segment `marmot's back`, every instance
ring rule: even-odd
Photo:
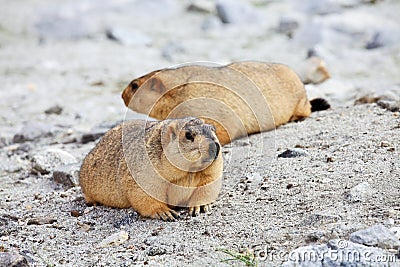
[[[302,82],[298,75],[291,69],[287,66],[282,64],[259,62],[254,62],[241,62],[228,65],[249,77],[262,92],[266,99],[274,119],[275,125],[277,127],[287,122],[309,116],[311,112],[311,106],[308,99]]]
[[[131,206],[122,189],[121,182],[121,175],[126,174],[127,170],[123,153],[122,136],[123,134],[122,125],[118,125],[106,133],[99,142],[86,157],[83,162],[79,175],[79,181],[86,200],[92,203],[100,203],[109,206],[125,208]],[[144,121],[135,120],[124,123],[126,127],[138,128],[139,129],[144,127],[145,123]]]

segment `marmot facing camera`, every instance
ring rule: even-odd
[[[90,203],[98,203],[112,207],[125,208],[131,207],[142,216],[167,220],[174,220],[179,215],[172,209],[176,206],[188,207],[191,215],[198,215],[201,210],[207,211],[217,196],[221,187],[223,161],[220,149],[220,144],[215,134],[214,126],[206,124],[200,119],[189,117],[188,118],[157,121],[134,120],[125,122],[108,131],[90,153],[86,156],[81,167],[79,179],[86,201]]]

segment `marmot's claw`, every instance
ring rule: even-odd
[[[175,219],[179,219],[180,217],[180,216],[176,211],[172,210],[170,212]]]
[[[165,211],[159,212],[154,216],[155,218],[164,220],[165,221],[176,221],[174,220],[179,219],[179,214],[173,210],[168,210],[170,211]]]
[[[206,213],[210,212],[212,208],[211,204],[208,204],[201,206],[201,211],[205,213]]]
[[[195,217],[199,215],[200,213],[200,206],[196,206],[194,207],[190,207],[189,210],[189,215]]]

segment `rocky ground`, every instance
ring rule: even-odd
[[[351,0],[329,1],[192,1],[169,0],[67,1],[0,1],[0,126],[0,266],[9,263],[36,266],[117,266],[141,265],[160,266],[202,265],[223,266],[229,263],[236,265],[294,265],[336,266],[353,261],[343,254],[354,253],[364,265],[399,266],[400,205],[398,201],[400,186],[399,130],[400,66],[400,23],[398,19],[400,3],[394,0],[373,1]],[[126,110],[120,96],[121,91],[131,79],[155,69],[192,61],[209,61],[222,64],[237,60],[259,60],[285,63],[301,74],[309,72],[307,54],[316,55],[325,62],[331,78],[317,85],[315,80],[305,86],[310,97],[323,96],[333,105],[330,110],[316,113],[302,122],[287,124],[274,131],[237,141],[223,149],[225,160],[224,187],[211,213],[190,219],[182,209],[182,219],[176,222],[164,222],[139,218],[135,212],[99,206],[87,206],[77,183],[77,172],[84,157],[106,130],[126,118],[144,117]],[[300,262],[295,258],[311,252],[320,257]],[[356,100],[364,96],[358,103],[375,102],[354,106]],[[221,261],[233,258],[237,259],[226,263]],[[267,150],[260,140],[269,145]]]

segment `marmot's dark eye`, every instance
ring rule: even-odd
[[[131,84],[131,89],[133,90],[137,90],[139,87],[137,83],[135,82]]]
[[[193,142],[194,141],[194,137],[193,136],[190,132],[186,132],[185,134],[185,138],[188,140],[189,140]]]

